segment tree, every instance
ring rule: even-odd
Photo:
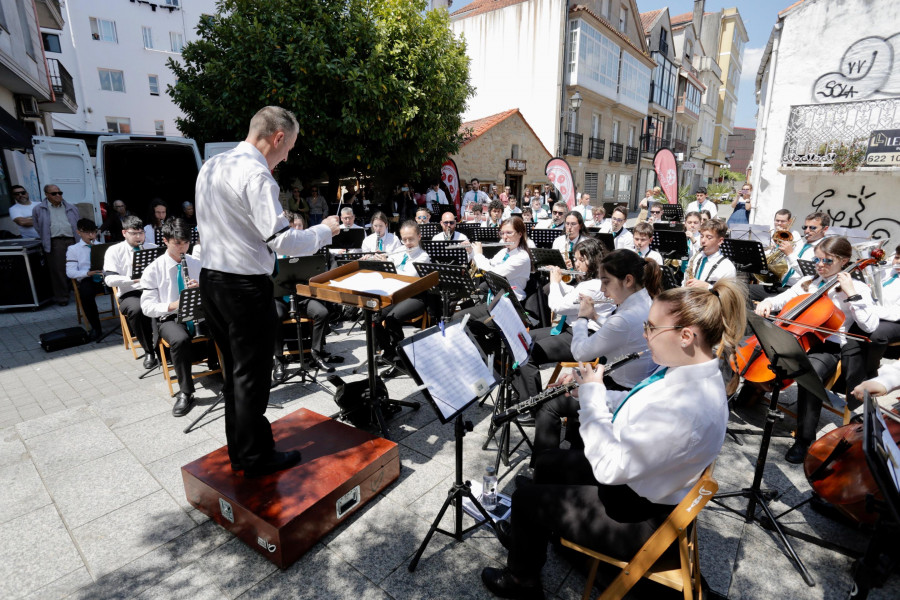
[[[391,180],[439,175],[439,165],[459,147],[461,118],[466,99],[474,92],[468,80],[468,62],[463,41],[452,36],[446,11],[425,11],[426,0],[219,0],[216,15],[200,21],[197,41],[187,44],[182,53],[183,65],[170,59],[169,64],[178,82],[167,91],[186,116],[177,123],[184,134],[202,142],[244,139],[251,116],[264,105],[279,105],[294,111],[301,126],[294,152],[279,169],[282,182],[302,175],[315,177],[326,171],[335,185],[337,176],[354,173]]]

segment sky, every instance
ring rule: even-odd
[[[730,7],[737,7],[740,13],[750,40],[745,46],[735,122],[735,126],[756,128],[755,79],[761,56],[777,18],[777,13],[793,4],[795,0],[707,0],[705,7],[706,13]],[[641,13],[668,7],[671,16],[693,11],[693,0],[636,0]],[[472,0],[453,0],[451,12],[460,9]]]

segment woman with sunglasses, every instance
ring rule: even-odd
[[[626,561],[632,557],[681,501],[722,448],[729,416],[725,387],[718,365],[742,338],[745,325],[745,288],[733,279],[718,280],[711,288],[674,288],[661,293],[652,304],[643,327],[653,361],[663,367],[628,392],[608,390],[602,367],[583,366],[576,375],[582,448],[554,449],[536,458],[534,483],[519,485],[513,495],[511,520],[497,523],[498,539],[509,551],[505,569],[487,568],[482,571],[482,581],[497,596],[511,598],[542,597],[540,575],[550,539],[560,537]]]
[[[826,293],[836,307],[843,312],[845,319],[838,331],[823,342],[811,348],[807,354],[817,375],[824,381],[835,369],[841,356],[842,346],[846,344],[846,338],[843,334],[856,324],[863,332],[872,332],[878,327],[878,315],[868,286],[851,278],[850,274],[842,271],[850,261],[853,249],[849,241],[843,235],[824,238],[815,248],[816,277],[807,276],[802,278],[792,287],[778,295],[761,301],[755,310],[758,315],[765,317],[779,312],[789,300],[801,295],[813,293],[836,277],[838,284]],[[815,438],[822,400],[798,386],[797,397],[797,431],[795,444],[788,450],[785,458],[791,464],[803,464],[808,448]],[[844,375],[850,385],[850,390],[866,378],[864,372],[849,372]]]

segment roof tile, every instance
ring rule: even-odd
[[[645,33],[649,33],[651,27],[657,18],[664,9],[658,9],[653,11],[645,12],[640,14],[641,22],[642,27]]]

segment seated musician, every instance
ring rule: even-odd
[[[395,235],[387,231],[389,220],[385,213],[378,211],[372,215],[370,223],[372,233],[363,240],[361,251],[369,253],[383,252],[389,253],[399,249],[403,246]]]
[[[94,341],[101,337],[102,331],[100,318],[96,300],[96,295],[104,293],[104,289],[101,283],[102,270],[90,270],[91,245],[97,237],[98,229],[95,223],[89,219],[79,219],[77,223],[77,232],[80,240],[66,249],[66,276],[74,280],[77,285],[85,318],[90,327],[89,340]]]
[[[155,248],[156,244],[151,241],[145,241],[145,231],[143,223],[139,217],[132,215],[123,218],[123,235],[125,240],[110,247],[104,257],[103,273],[106,286],[117,288],[120,312],[126,317],[130,331],[134,335],[145,352],[143,366],[148,370],[157,366],[156,351],[154,346],[151,319],[141,311],[141,291],[139,280],[132,277],[134,252],[142,249]]]
[[[442,214],[441,221],[441,225],[442,231],[434,235],[432,241],[444,241],[463,242],[468,241],[468,237],[464,234],[456,231],[457,223],[455,213],[447,211]]]
[[[546,220],[550,218],[549,209],[542,204],[540,196],[535,195],[530,198],[526,195],[529,200],[530,206],[535,221],[537,222]]]
[[[875,397],[884,395],[900,388],[900,362],[895,362],[878,370],[877,376],[861,383],[852,390],[853,396],[859,401],[864,400],[864,393],[866,392]]]
[[[624,226],[628,217],[627,210],[622,206],[617,206],[612,211],[611,218],[607,220],[608,226],[601,227],[600,233],[612,233],[614,237],[615,249],[625,249],[634,250],[634,243],[632,233]]]
[[[734,278],[736,274],[736,269],[733,263],[720,252],[720,247],[726,236],[728,228],[724,220],[718,219],[707,219],[700,225],[700,249],[689,262],[683,285],[691,287],[697,287],[710,288],[714,282],[726,278]]]
[[[654,361],[663,367],[628,393],[609,390],[604,384],[604,367],[586,367],[578,377],[579,432],[585,447],[551,450],[536,458],[534,483],[519,486],[513,495],[511,521],[498,523],[498,539],[509,551],[505,569],[484,568],[481,580],[494,595],[509,598],[543,598],[540,573],[545,562],[548,542],[558,536],[622,560],[631,559],[699,479],[704,469],[717,457],[724,441],[729,412],[718,358],[733,351],[745,328],[744,290],[734,279],[719,280],[711,290],[699,288],[674,288],[661,293],[654,301],[642,329]]]
[[[565,202],[559,201],[554,203],[550,213],[550,219],[540,221],[535,227],[539,229],[564,229],[564,220],[569,211]]]
[[[650,202],[647,217],[645,222],[652,225],[654,223],[658,222],[662,222],[663,218],[663,214],[662,203],[654,200]]]
[[[700,250],[700,232],[701,218],[700,213],[696,211],[693,211],[685,214],[685,233],[689,243],[690,257]]]
[[[504,209],[503,203],[498,200],[492,200],[489,205],[488,212],[488,218],[482,223],[482,227],[500,227]]]
[[[505,206],[502,217],[502,220],[505,220],[514,215],[522,215],[522,209],[518,205],[516,197],[512,194],[508,194],[507,197],[508,204]]]
[[[375,337],[382,351],[382,359],[392,363],[398,364],[397,345],[405,338],[402,329],[404,322],[421,314],[427,305],[427,292],[388,306],[390,307],[381,311],[382,323],[376,322],[374,329]],[[394,264],[398,274],[414,277],[419,276],[414,263],[431,263],[429,255],[420,247],[421,237],[418,224],[412,221],[407,221],[402,224],[399,232],[402,243],[406,250],[386,257]],[[383,377],[394,377],[400,373],[396,366],[383,373]]]
[[[191,376],[192,356],[191,338],[196,334],[194,322],[177,323],[180,291],[196,287],[202,263],[187,253],[190,244],[191,226],[184,219],[178,218],[167,222],[162,226],[162,236],[167,248],[165,252],[144,269],[140,282],[143,292],[140,299],[141,309],[146,316],[157,319],[159,335],[169,344],[171,351],[171,361],[176,372],[179,391],[176,395],[172,413],[176,418],[186,415],[193,407],[195,386]],[[210,342],[208,352],[215,356],[215,346]],[[186,261],[188,274],[184,275],[182,260]]]
[[[635,252],[642,258],[648,258],[653,260],[661,266],[663,265],[663,260],[660,254],[656,251],[650,249],[650,245],[653,235],[653,226],[647,221],[642,223],[637,223],[634,228],[632,233],[635,247]]]
[[[466,214],[467,222],[482,224],[483,222],[483,212],[482,205],[474,203],[470,203],[468,206],[468,211]]]
[[[814,257],[814,249],[825,237],[831,221],[829,214],[822,212],[815,212],[806,217],[802,234],[798,236],[795,231],[791,233],[794,239],[775,242],[772,246],[777,246],[785,256],[789,268],[778,285],[769,286],[751,285],[749,289],[749,300],[754,301],[759,301],[776,295],[789,289],[801,279],[802,273],[798,260],[812,261]],[[783,209],[776,213],[774,231],[788,231],[791,219],[790,212]]]
[[[802,277],[799,282],[786,291],[772,298],[765,299],[757,305],[755,312],[764,317],[777,314],[792,299],[805,294],[813,293],[836,277],[838,284],[830,288],[827,294],[836,307],[842,311],[845,318],[837,333],[830,336],[810,349],[807,354],[817,375],[824,381],[834,370],[838,363],[846,338],[843,334],[856,324],[865,332],[873,332],[878,325],[878,318],[869,288],[863,283],[853,280],[848,272],[842,272],[851,260],[852,247],[846,237],[832,235],[817,245],[815,251],[816,277]],[[786,461],[800,465],[804,460],[809,446],[815,439],[822,401],[799,386],[797,392],[797,426],[796,441],[786,454]],[[865,378],[865,373],[849,372],[843,375],[853,383],[851,389]]]
[[[419,207],[415,213],[415,221],[420,224],[425,224],[430,222],[431,216],[431,212],[425,207]]]
[[[552,244],[552,249],[559,251],[563,256],[566,263],[566,268],[572,269],[575,246],[581,241],[586,238],[586,226],[581,214],[575,211],[571,211],[564,217],[564,233],[555,239]]]
[[[526,206],[522,211],[521,215],[525,223],[534,225],[536,222],[534,218],[534,214],[532,209],[530,206]]]
[[[592,213],[592,218],[590,222],[586,222],[587,227],[599,229],[604,227],[606,223],[606,210],[603,205],[593,206]]]

